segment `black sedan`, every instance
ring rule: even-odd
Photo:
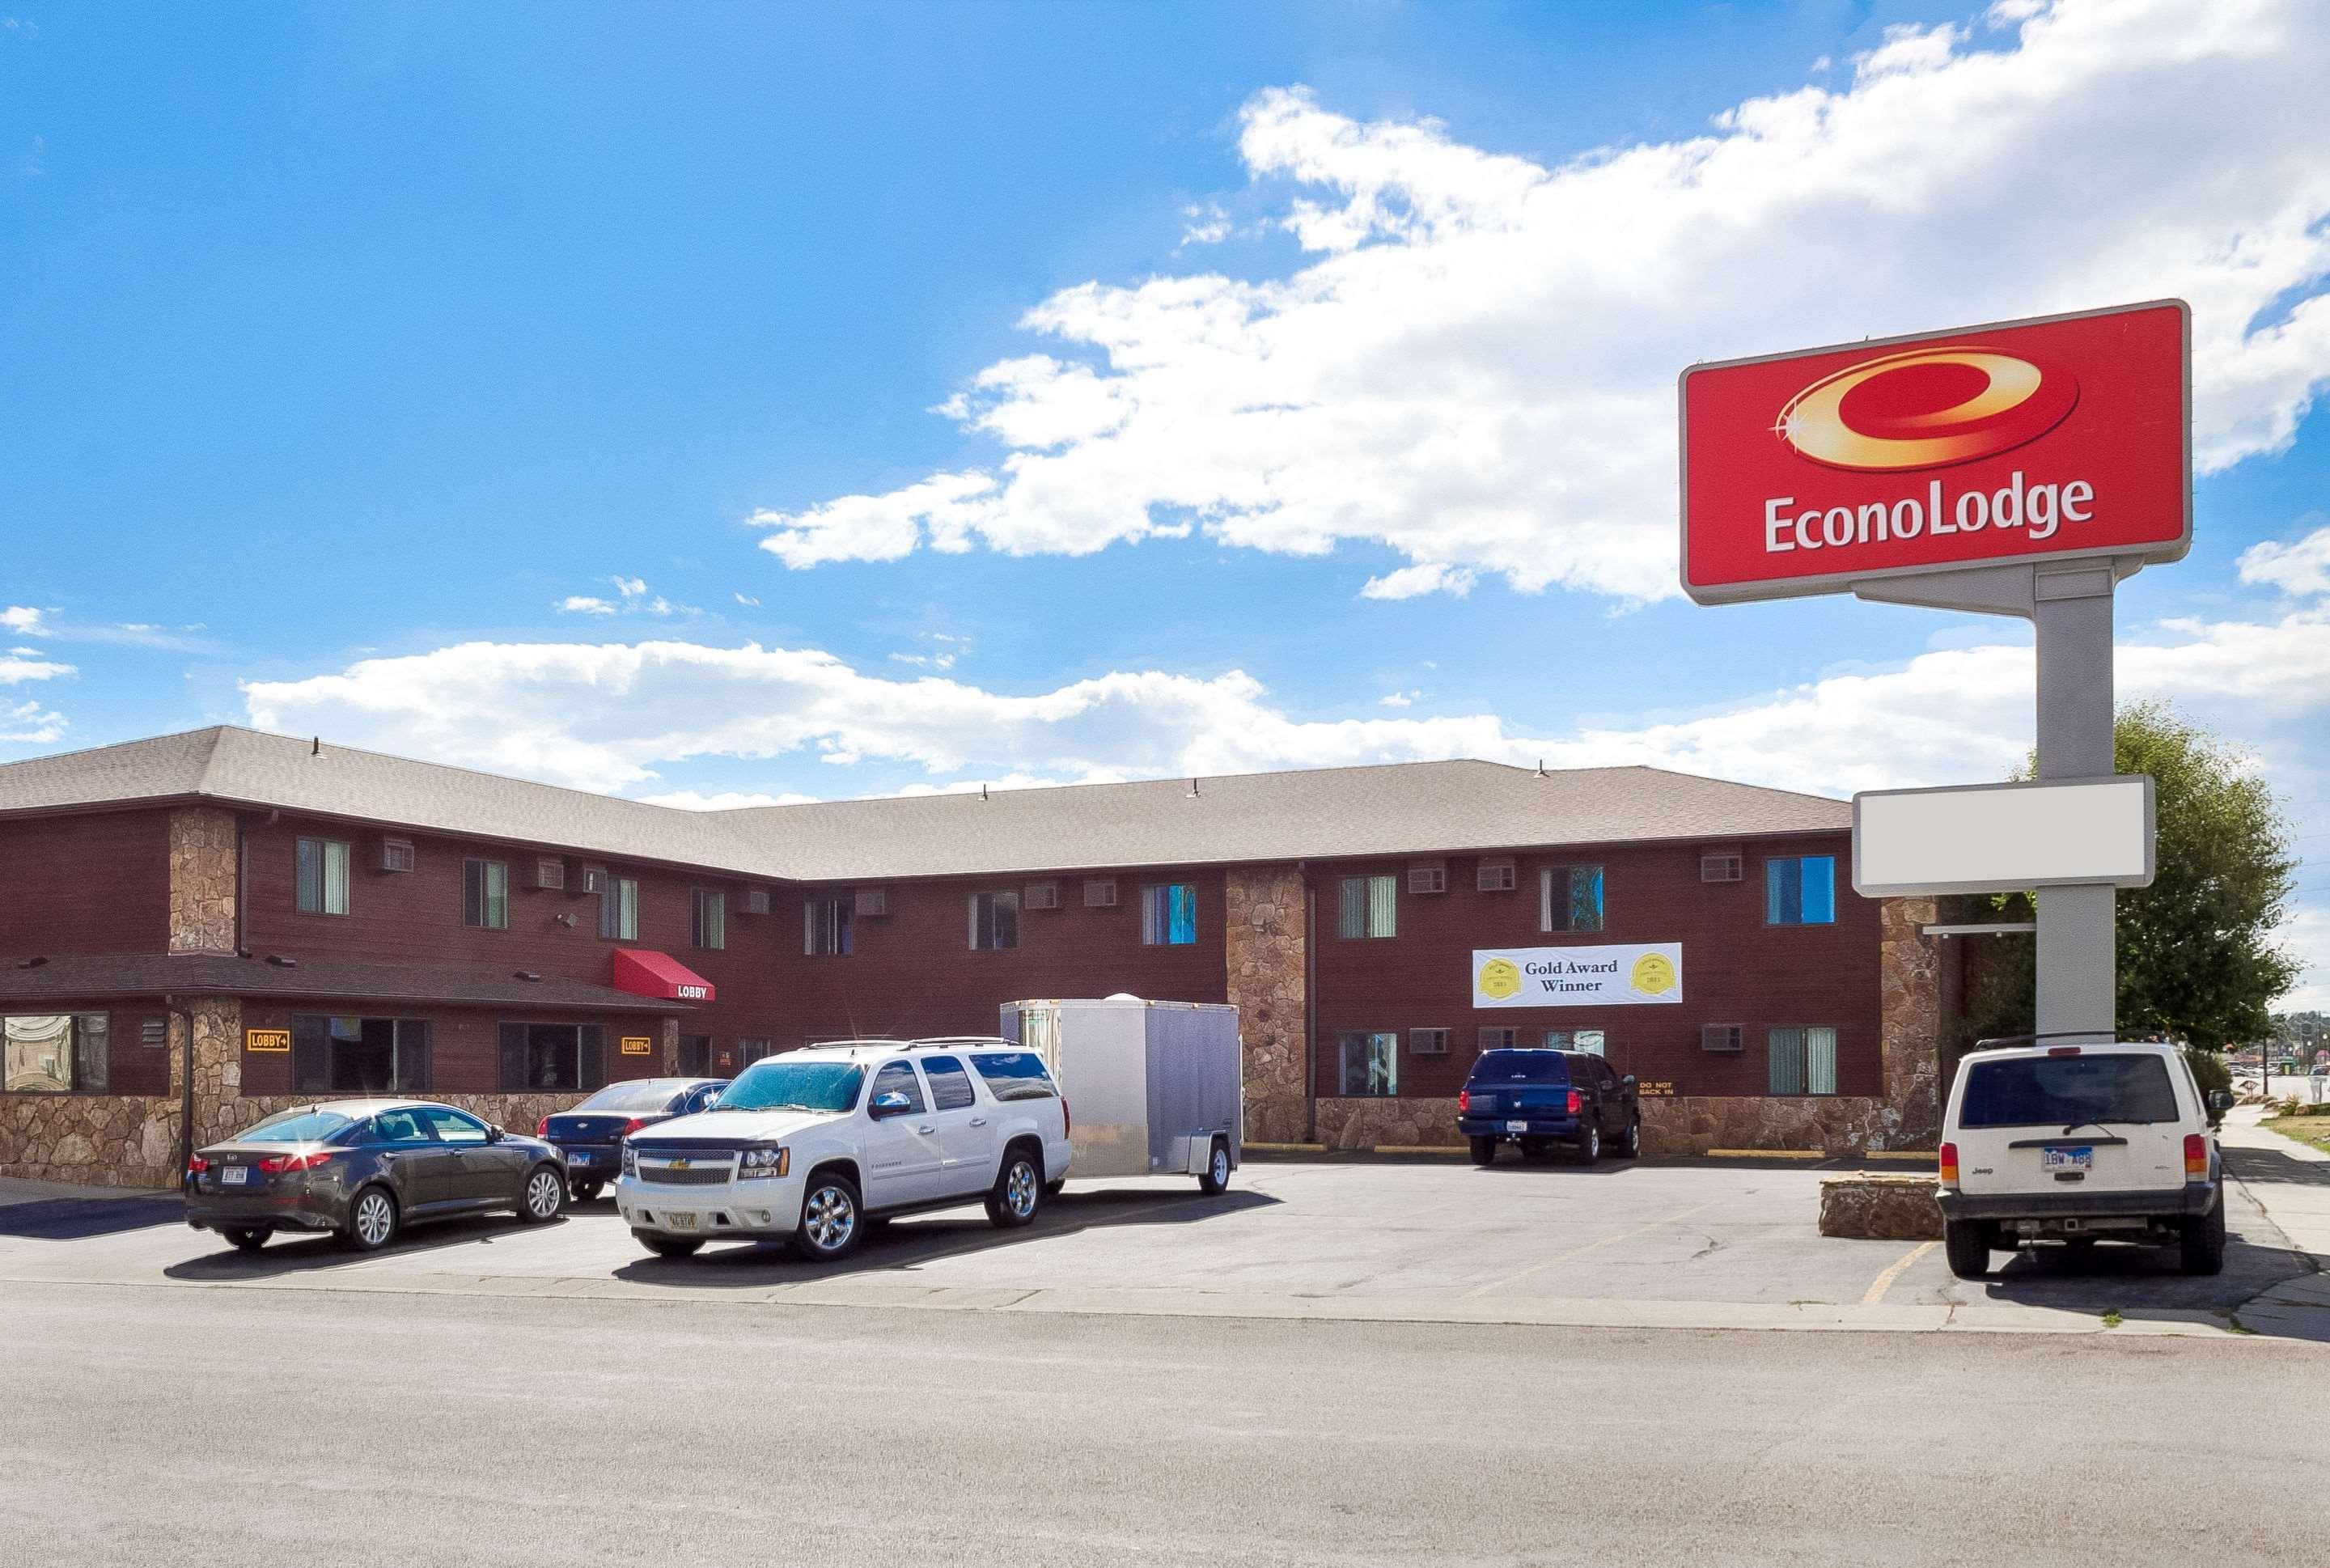
[[[523,1221],[539,1223],[556,1218],[564,1207],[567,1178],[558,1149],[543,1140],[514,1135],[450,1105],[394,1099],[351,1099],[294,1108],[266,1118],[231,1140],[204,1148],[189,1161],[185,1189],[187,1221],[194,1230],[213,1230],[240,1250],[255,1252],[278,1231],[337,1234],[353,1248],[368,1252],[384,1247],[409,1223],[508,1208]]]
[[[565,1156],[573,1195],[577,1202],[588,1202],[620,1173],[622,1139],[649,1125],[706,1109],[729,1080],[723,1079],[661,1078],[625,1080],[602,1088],[569,1111],[541,1118],[535,1136],[557,1145]]]

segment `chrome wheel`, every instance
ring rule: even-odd
[[[1006,1205],[1014,1218],[1024,1220],[1032,1215],[1037,1204],[1039,1182],[1032,1164],[1024,1158],[1014,1164],[1007,1182],[1004,1197]]]
[[[545,1221],[556,1215],[560,1209],[564,1194],[564,1180],[554,1172],[545,1167],[536,1170],[529,1179],[526,1193],[526,1202],[529,1212],[534,1219]]]
[[[803,1229],[813,1247],[823,1254],[845,1249],[855,1231],[858,1219],[850,1194],[835,1185],[825,1185],[811,1193],[804,1205]]]
[[[359,1196],[352,1218],[352,1228],[362,1245],[368,1249],[377,1248],[384,1244],[393,1233],[395,1223],[394,1206],[386,1194],[376,1189],[369,1189]]]

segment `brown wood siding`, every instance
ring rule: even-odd
[[[1702,883],[1698,860],[1703,846],[1693,842],[1520,853],[1514,891],[1476,892],[1473,857],[1448,858],[1446,893],[1409,895],[1404,860],[1315,864],[1310,875],[1317,906],[1315,1087],[1321,1096],[1339,1095],[1340,1037],[1345,1031],[1399,1031],[1398,1087],[1401,1097],[1452,1097],[1464,1083],[1481,1028],[1517,1028],[1520,1043],[1537,1042],[1547,1029],[1604,1029],[1613,1066],[1683,1095],[1739,1096],[1768,1093],[1767,1030],[1777,1026],[1832,1026],[1838,1030],[1838,1093],[1868,1096],[1881,1092],[1879,1044],[1880,994],[1878,905],[1851,891],[1849,837],[1748,843],[1741,881]],[[1475,948],[1614,945],[1681,942],[1683,1001],[1678,1004],[1473,1010],[1470,954]],[[1763,920],[1766,858],[1828,853],[1837,857],[1837,920],[1829,926],[1767,927]],[[1539,871],[1547,865],[1600,864],[1605,868],[1605,928],[1597,933],[1546,933],[1539,929]],[[1398,875],[1397,936],[1383,939],[1344,939],[1338,934],[1338,887],[1343,876]],[[1700,1027],[1708,1022],[1742,1024],[1744,1049],[1736,1058],[1702,1051]],[[1408,1031],[1437,1027],[1451,1031],[1445,1057],[1411,1054]]]
[[[375,1003],[329,1005],[255,999],[243,1003],[244,1030],[289,1030],[293,1014],[336,1013],[424,1020],[430,1024],[431,1094],[485,1094],[505,1092],[499,1081],[498,1026],[503,1021],[558,1024],[596,1024],[605,1031],[605,1081],[662,1076],[661,1015],[644,1012],[639,1014],[562,1012],[555,1010],[510,1012]],[[241,1050],[243,1096],[288,1095],[293,1091],[289,1052],[253,1052],[247,1049],[247,1033]],[[648,1056],[624,1056],[620,1050],[621,1038],[644,1037],[653,1042]]]
[[[161,810],[145,810],[0,821],[0,955],[12,957],[163,951],[168,941],[168,813]]]

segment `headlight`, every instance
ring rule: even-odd
[[[637,1174],[637,1156],[635,1149],[626,1141],[621,1147],[621,1171],[623,1175],[635,1177]]]
[[[783,1177],[789,1174],[790,1152],[785,1146],[746,1149],[741,1155],[737,1174],[739,1179]]]

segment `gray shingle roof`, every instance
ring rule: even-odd
[[[413,830],[546,845],[589,855],[660,861],[753,877],[813,881],[860,881],[922,876],[1406,855],[1669,840],[1720,840],[1849,829],[1848,803],[1637,766],[1538,772],[1479,760],[1418,763],[1172,780],[692,812],[328,745],[223,727],[0,765],[0,813],[190,799],[398,824]]]

